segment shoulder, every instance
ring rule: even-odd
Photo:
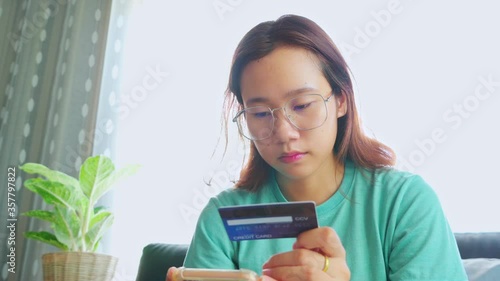
[[[234,187],[228,189],[223,191],[211,200],[217,205],[220,206],[234,205],[241,204],[248,201],[252,201],[251,199],[252,197],[256,197],[254,193],[248,191],[240,188]]]
[[[440,203],[436,193],[432,187],[419,175],[393,168],[388,168],[373,170],[358,168],[353,186],[355,196],[363,198],[366,200],[378,202],[393,211],[402,210],[413,207],[426,208],[440,208]]]
[[[215,196],[210,199],[207,207],[211,207],[210,206],[218,208],[218,207],[238,205],[253,204],[270,202],[274,202],[277,200],[273,193],[271,184],[266,182],[258,191],[254,192],[249,191],[244,189],[233,187],[224,190]]]
[[[376,183],[379,183],[387,185],[390,187],[397,187],[404,188],[410,186],[423,186],[427,185],[421,176],[413,173],[396,169],[396,168],[391,167],[389,168],[383,168],[374,170],[373,172]]]
[[[208,235],[211,233],[217,233],[224,230],[223,224],[219,214],[219,208],[222,207],[240,205],[253,204],[266,202],[270,202],[273,197],[271,192],[265,187],[257,192],[251,192],[246,190],[233,187],[225,190],[221,192],[217,195],[211,198],[201,212],[198,219],[197,226],[197,233],[204,233]]]
[[[409,224],[418,223],[427,220],[426,216],[435,218],[444,216],[440,201],[435,191],[420,175],[391,168],[386,169],[381,169],[374,172],[373,186],[375,197],[383,204],[387,206],[391,216],[396,219],[398,223],[407,220]]]
[[[222,240],[211,237],[210,233],[218,233],[225,230],[221,219],[219,213],[219,209],[220,207],[244,204],[250,194],[250,193],[244,190],[234,188],[230,188],[221,192],[217,195],[213,197],[211,197],[199,215],[197,223],[196,236],[198,240],[205,236],[212,238],[206,238],[213,242],[215,239],[221,243],[225,243]]]
[[[374,170],[369,170],[360,168],[357,178],[358,182],[362,182],[373,187],[377,191],[394,194],[404,194],[408,195],[413,194],[431,195],[435,194],[432,188],[420,175],[404,171],[399,170],[395,168],[385,168]]]

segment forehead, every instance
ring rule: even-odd
[[[258,60],[250,62],[245,68],[241,77],[241,87],[242,97],[245,104],[249,101],[258,99],[271,102],[281,100],[293,95],[305,92],[323,91],[329,89],[329,85],[321,70],[320,63],[316,55],[302,48],[284,46],[276,49],[264,57]]]

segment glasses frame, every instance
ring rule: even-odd
[[[267,139],[271,137],[273,132],[275,128],[275,123],[276,117],[273,113],[277,110],[283,110],[284,115],[286,119],[292,126],[298,130],[302,131],[306,131],[315,129],[321,126],[325,123],[328,118],[328,107],[326,107],[326,103],[330,101],[334,96],[334,92],[330,90],[329,95],[326,99],[323,95],[318,93],[310,94],[304,94],[293,97],[288,99],[282,107],[273,108],[267,107],[268,108],[271,113],[272,119],[272,126],[271,133],[267,137],[255,139],[247,136],[241,131],[243,131],[241,127],[240,122],[238,122],[238,118],[248,109],[260,107],[266,107],[262,105],[245,108],[237,112],[232,121],[236,123],[238,127],[239,132],[246,138],[252,141],[255,141]],[[326,111],[326,115],[324,120],[319,125],[312,128],[306,129],[302,129],[298,127],[294,123],[287,114],[286,109],[290,101],[303,96],[320,96],[324,103]]]

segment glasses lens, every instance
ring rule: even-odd
[[[289,121],[299,130],[309,130],[314,129],[323,125],[327,118],[327,108],[324,98],[319,94],[309,94],[296,97],[289,100],[284,107],[285,114]],[[263,106],[257,106],[245,109],[241,111],[236,119],[240,132],[247,138],[251,140],[260,140],[268,138],[272,135],[274,120],[273,114],[270,108]]]
[[[292,99],[286,104],[285,108],[286,114],[288,118],[298,129],[303,130],[308,130],[316,128],[322,125],[325,121],[327,117],[327,110],[325,102],[322,96],[317,94],[312,94],[310,95],[305,95],[297,97]]]
[[[271,136],[274,121],[271,110],[269,108],[262,106],[258,106],[245,109],[238,117],[237,120],[240,131],[246,138],[253,140],[259,140],[267,138]]]

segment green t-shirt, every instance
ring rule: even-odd
[[[325,202],[317,207],[319,225],[332,227],[338,234],[346,251],[352,281],[383,280],[405,280],[466,281],[467,277],[461,261],[455,239],[446,219],[436,194],[421,177],[392,169],[383,169],[373,172],[356,167],[352,162],[346,161],[344,177],[338,191]],[[295,238],[260,240],[233,242],[229,240],[217,209],[222,206],[278,202],[287,201],[281,192],[273,175],[258,192],[254,193],[239,189],[232,189],[224,191],[210,201],[201,213],[194,236],[188,251],[184,267],[228,269],[246,268],[261,274],[263,264],[275,253],[291,251]]]

